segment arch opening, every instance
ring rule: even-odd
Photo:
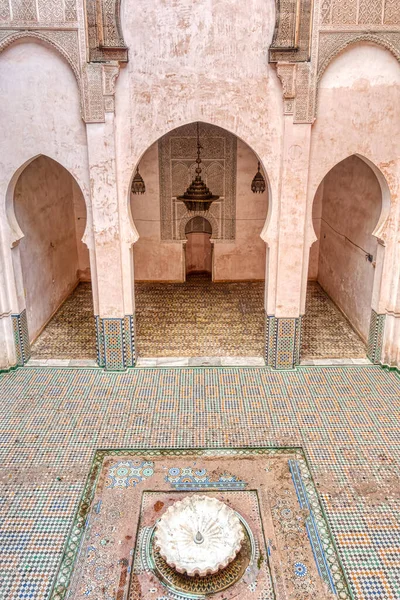
[[[383,248],[378,241],[377,233],[384,220],[387,202],[381,182],[367,160],[357,155],[351,155],[334,166],[325,176],[315,194],[312,213],[314,230],[317,238],[310,250],[306,307],[303,325],[302,359],[336,358],[365,359],[373,299],[379,287],[383,256]]]
[[[81,189],[72,175],[56,161],[44,155],[39,155],[18,171],[12,192],[12,209],[8,205],[8,211],[14,217],[11,225],[16,236],[12,256],[16,280],[20,282],[20,294],[26,307],[29,337],[32,347],[32,357],[36,359],[82,359],[95,358],[95,334],[91,285],[89,252],[82,240],[86,227],[86,205]]]
[[[144,153],[138,166],[146,188],[143,194],[131,194],[130,205],[132,220],[139,237],[132,249],[135,279],[134,286],[138,352],[139,356],[203,356],[262,355],[264,340],[264,297],[266,262],[266,245],[261,236],[269,210],[268,178],[262,172],[267,183],[265,193],[255,195],[251,189],[252,180],[257,172],[259,159],[249,146],[227,130],[207,123],[200,123],[201,163],[201,177],[213,194],[218,196],[207,211],[190,211],[180,199],[193,179],[197,150],[196,123],[191,123],[173,130],[161,138]],[[175,306],[175,301],[181,292],[186,294],[180,310],[169,316],[165,315],[159,305],[154,304],[153,316],[160,319],[158,330],[165,332],[168,320],[174,319],[174,330],[165,348],[156,342],[152,345],[149,332],[151,323],[146,321],[151,305],[163,298],[163,306]],[[216,323],[215,305],[226,311],[226,319],[234,304],[234,313],[229,316],[239,322],[245,339],[245,327],[255,327],[256,334],[243,340],[242,344],[234,344],[225,327],[226,339],[222,334],[217,344],[211,323]],[[203,337],[201,344],[195,343],[195,338],[199,339],[199,324],[202,319],[210,327],[208,335]],[[250,292],[244,303],[249,302],[249,307],[243,310],[239,296],[246,287]],[[227,295],[235,296],[231,303],[227,302]],[[253,314],[257,313],[256,323],[252,323]],[[157,295],[150,293],[157,288]],[[203,297],[203,302],[199,302],[199,295]]]

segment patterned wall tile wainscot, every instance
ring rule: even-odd
[[[26,311],[25,309],[19,314],[15,314],[11,315],[12,321],[17,363],[15,364],[22,366],[28,361],[31,355]]]
[[[368,347],[367,354],[368,358],[375,364],[379,364],[381,360],[381,356],[383,344],[385,321],[385,314],[378,314],[372,309],[371,316],[368,343]]]
[[[291,369],[298,365],[300,361],[301,331],[302,317],[294,318],[277,318],[274,316],[266,316],[266,364],[276,369]]]
[[[107,370],[124,370],[129,367],[134,367],[136,362],[135,343],[135,327],[133,315],[127,315],[123,318],[103,318],[96,316],[97,357],[99,366],[103,366]]]

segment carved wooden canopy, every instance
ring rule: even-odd
[[[114,61],[127,62],[128,58],[128,50],[124,42],[121,30],[120,19],[120,6],[121,0],[88,0],[85,2],[86,12],[86,26],[87,30],[89,61],[94,62]]]
[[[273,63],[281,61],[296,62],[302,62],[310,60],[311,44],[312,14],[313,0],[276,0],[276,21],[273,39],[269,51],[269,61]]]

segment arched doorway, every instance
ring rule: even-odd
[[[266,246],[260,236],[266,221],[268,209],[268,186],[265,171],[260,167],[265,186],[261,193],[253,193],[252,182],[258,170],[258,157],[248,145],[231,133],[214,125],[199,123],[199,132],[201,147],[201,176],[205,184],[217,198],[206,211],[188,207],[181,198],[195,177],[197,149],[197,123],[191,123],[170,131],[144,153],[138,166],[145,188],[141,185],[131,194],[130,203],[132,218],[139,235],[133,247],[136,338],[139,362],[141,357],[259,357],[261,361],[264,354],[265,313],[264,309]]]
[[[200,216],[195,216],[185,225],[185,233],[187,240],[185,247],[185,265],[186,276],[195,273],[201,273],[206,274],[212,277],[212,245],[211,241],[212,229],[210,222],[205,218]]]
[[[47,156],[40,155],[28,164],[21,173],[14,187],[13,205],[15,217],[22,234],[20,241],[12,251],[15,273],[21,273],[21,277],[26,306],[27,323],[33,359],[39,360],[58,359],[95,359],[95,333],[89,257],[88,249],[81,240],[86,226],[86,206],[81,190],[72,175],[60,164]]]
[[[313,206],[313,224],[318,239],[310,249],[306,310],[303,322],[302,341],[302,359],[334,358],[339,359],[366,359],[367,344],[371,314],[371,305],[376,272],[381,267],[377,265],[378,241],[373,233],[381,215],[382,205],[382,193],[379,181],[370,166],[358,156],[352,155],[339,163],[325,176],[316,193]]]

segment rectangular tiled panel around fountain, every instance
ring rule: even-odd
[[[300,448],[260,449],[198,450],[111,450],[97,451],[66,547],[66,551],[50,599],[113,598],[117,600],[170,600],[211,597],[220,600],[233,598],[261,600],[319,600],[351,597],[347,587],[303,452]],[[239,516],[244,532],[244,542],[236,558],[219,573],[205,577],[180,575],[162,559],[154,542],[154,525],[170,506],[196,493],[225,502]]]

